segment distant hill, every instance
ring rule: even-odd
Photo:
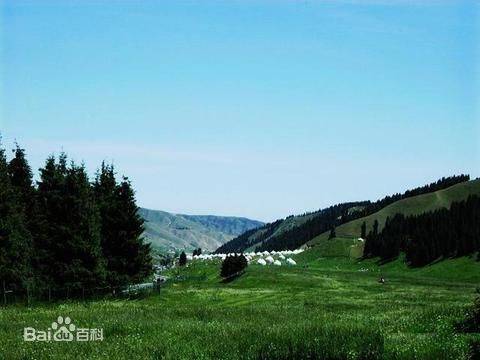
[[[240,217],[230,217],[207,215],[194,215],[174,214],[163,211],[141,208],[139,212],[141,216],[145,219],[145,229],[144,236],[148,242],[150,242],[154,248],[161,250],[174,250],[183,249],[192,250],[199,247],[208,251],[212,251],[240,234],[250,230],[265,225],[262,222]]]
[[[416,215],[441,208],[449,208],[451,203],[455,201],[461,201],[467,199],[469,195],[480,195],[480,179],[476,179],[454,185],[445,189],[400,200],[394,203],[389,205],[377,212],[368,216],[351,221],[337,227],[336,230],[337,239],[332,240],[328,240],[329,232],[325,232],[309,241],[306,246],[314,246],[316,252],[323,256],[328,256],[331,252],[331,247],[328,243],[333,243],[338,239],[343,244],[355,245],[356,248],[362,245],[352,239],[358,239],[361,233],[361,225],[365,220],[367,227],[367,233],[371,230],[374,221],[378,219],[380,231],[384,226],[387,217],[392,217],[398,213],[406,215]],[[350,252],[350,247],[335,246],[335,248],[342,249],[345,256]],[[357,251],[354,254],[361,255],[363,251]],[[340,257],[340,252],[336,253]]]

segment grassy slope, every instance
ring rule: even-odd
[[[143,300],[127,301],[117,300],[59,304],[34,308],[10,307],[0,312],[0,354],[9,359],[44,358],[87,359],[133,359],[156,358],[179,359],[254,359],[263,356],[269,358],[312,358],[354,359],[358,358],[411,359],[462,359],[466,357],[468,336],[453,334],[453,324],[462,316],[464,307],[472,302],[474,288],[480,281],[480,265],[467,258],[450,260],[421,269],[408,269],[399,261],[380,267],[373,261],[358,262],[345,259],[318,259],[311,250],[296,257],[298,267],[265,267],[251,265],[244,276],[228,284],[221,283],[218,276],[219,264],[191,263],[188,268],[176,270],[170,275],[182,277],[165,285],[160,294]],[[99,343],[24,343],[20,338],[23,326],[48,327],[58,315],[69,316],[79,327],[103,327],[106,341]],[[386,285],[377,284],[380,273],[387,279]]]
[[[379,222],[380,230],[384,225],[387,217],[391,217],[398,213],[402,213],[406,215],[412,215],[434,210],[443,207],[448,207],[454,201],[460,201],[466,199],[469,195],[474,194],[480,195],[480,179],[476,179],[468,182],[457,184],[449,188],[432,193],[416,196],[398,201],[371,215],[363,218],[352,221],[337,227],[336,232],[337,236],[341,238],[358,238],[361,233],[361,226],[364,220],[367,225],[367,232],[370,230],[376,218]],[[321,244],[325,247],[328,240],[329,232],[325,232],[308,242],[307,245],[317,245]]]
[[[319,242],[316,246],[306,251],[318,254],[318,257],[342,257],[355,259],[361,257],[363,254],[364,243],[358,241],[357,238],[347,237],[337,237],[333,240],[327,240]]]

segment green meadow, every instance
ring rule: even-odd
[[[466,307],[472,303],[475,289],[480,283],[480,263],[468,258],[449,260],[419,269],[408,269],[400,260],[381,266],[373,261],[359,261],[346,258],[320,258],[314,248],[297,256],[298,266],[282,267],[250,265],[244,275],[229,283],[222,283],[219,277],[219,263],[190,262],[187,268],[171,270],[170,279],[158,294],[122,300],[107,299],[94,301],[11,306],[0,309],[0,359],[44,359],[53,358],[76,359],[338,359],[468,359],[470,340],[480,337],[476,335],[457,334],[454,329],[455,323],[463,318]],[[95,342],[24,342],[22,338],[23,327],[47,328],[59,316],[70,316],[77,327],[104,328],[104,340]],[[378,282],[379,276],[385,277],[386,285]]]

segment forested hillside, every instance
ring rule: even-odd
[[[480,179],[460,183],[441,190],[400,200],[368,216],[351,221],[336,227],[336,237],[342,237],[357,238],[367,234],[372,230],[376,219],[378,222],[378,231],[382,230],[388,217],[392,217],[399,213],[406,216],[411,215],[416,215],[442,208],[449,208],[452,202],[465,200],[471,195],[480,195]],[[329,232],[325,232],[309,241],[306,245],[311,246],[328,240]],[[364,234],[362,234],[362,225],[365,224]]]
[[[216,252],[238,252],[250,249],[256,249],[260,251],[266,251],[289,249],[296,249],[322,234],[322,238],[337,235],[339,232],[337,228],[346,223],[373,214],[381,209],[397,202],[450,187],[456,184],[468,182],[469,178],[468,174],[443,178],[433,183],[407,191],[402,194],[394,194],[373,202],[369,201],[353,202],[335,205],[312,213],[299,216],[291,216],[266,225],[256,231],[251,231],[236,238],[219,248]]]
[[[368,202],[357,202],[355,203],[348,203],[336,205],[325,209],[310,213],[294,216],[290,216],[285,219],[280,219],[272,223],[267,224],[260,228],[255,230],[249,231],[243,234],[222,246],[216,252],[220,253],[239,252],[252,249],[257,248],[261,245],[279,238],[285,234],[289,234],[297,229],[305,229],[309,232],[320,231],[318,228],[324,229],[329,228],[332,222],[336,218],[349,213],[365,206]]]
[[[480,250],[480,197],[476,195],[470,195],[466,200],[452,203],[449,208],[443,208],[417,215],[409,215],[397,214],[392,218],[388,217],[382,231],[378,232],[378,222],[375,222],[372,230],[367,236],[364,251],[364,257],[379,257],[383,260],[390,260],[395,258],[403,251],[406,255],[406,262],[412,266],[423,266],[441,258],[458,257],[472,254]]]

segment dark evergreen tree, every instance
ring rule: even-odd
[[[66,264],[64,274],[65,284],[75,286],[87,286],[91,287],[98,284],[102,284],[105,274],[105,262],[102,256],[101,247],[100,219],[93,192],[87,175],[84,166],[77,166],[72,162],[67,171],[65,182],[65,196],[64,200],[69,206],[68,216],[66,220],[67,236],[64,240],[68,260],[71,260]]]
[[[236,254],[233,256],[229,256],[224,259],[222,263],[220,275],[221,277],[226,278],[231,277],[237,275],[247,267],[248,263],[244,255],[242,254],[238,255]]]
[[[124,254],[128,262],[126,269],[131,282],[137,282],[142,280],[153,273],[152,265],[151,248],[150,244],[145,242],[142,236],[144,229],[144,220],[138,213],[139,208],[136,203],[134,191],[128,178],[124,177],[118,187],[119,207],[122,211],[123,216],[119,216],[119,220],[123,223],[123,232],[119,234],[124,236],[125,243]]]
[[[5,284],[9,289],[20,290],[24,288],[28,278],[32,275],[30,263],[31,253],[31,235],[27,227],[25,219],[25,210],[22,199],[22,195],[15,186],[12,185],[8,170],[8,166],[4,150],[0,148],[0,282]]]
[[[26,159],[25,152],[17,143],[16,148],[13,150],[14,156],[8,164],[8,171],[11,183],[18,195],[18,199],[21,203],[21,205],[24,209],[25,213],[26,221],[28,223],[32,222],[34,217],[35,193],[35,189],[33,185],[33,177],[31,169]]]
[[[373,232],[372,230],[373,236],[377,236],[378,235],[379,223],[377,219],[374,220],[373,228]]]
[[[366,237],[366,240],[364,248],[364,257],[376,256],[373,254],[376,254],[379,247],[378,240],[378,230],[379,224],[377,220],[375,219],[373,226],[373,228],[368,234]]]
[[[33,266],[36,277],[36,282],[43,286],[55,286],[54,275],[57,271],[53,268],[56,256],[60,256],[59,251],[55,251],[57,241],[60,242],[61,235],[57,237],[59,225],[49,220],[58,218],[63,211],[62,204],[62,187],[63,189],[66,173],[66,168],[60,170],[60,166],[57,165],[53,156],[50,156],[46,161],[44,168],[40,170],[40,180],[38,183],[37,200],[38,212],[35,221],[35,228]],[[53,239],[50,234],[55,234]]]
[[[364,221],[361,226],[361,238],[365,239],[366,237],[366,222]]]
[[[150,244],[145,244],[142,237],[144,220],[138,214],[138,208],[135,201],[134,192],[128,179],[124,178],[121,183],[117,184],[113,165],[106,165],[102,163],[101,169],[97,174],[94,186],[94,190],[100,215],[102,253],[106,263],[107,283],[111,286],[119,286],[140,281],[152,273],[152,259],[150,253]]]
[[[185,266],[187,263],[187,259],[186,255],[184,251],[182,251],[181,255],[180,253],[179,262],[179,266]]]
[[[39,278],[44,285],[74,289],[102,284],[104,277],[104,262],[101,255],[100,238],[100,218],[96,207],[92,190],[84,167],[72,164],[68,168],[66,154],[61,154],[57,164],[54,157],[48,158],[44,168],[40,169],[41,178],[38,184],[38,232],[35,237],[35,266]]]
[[[334,226],[333,226],[330,231],[329,237],[328,238],[329,240],[335,238],[336,236],[336,230]]]

